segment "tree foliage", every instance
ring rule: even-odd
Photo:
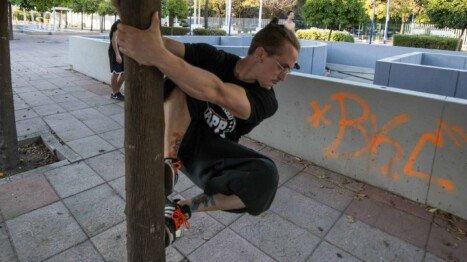
[[[33,10],[35,6],[35,4],[33,0],[11,0],[11,4],[21,7],[19,8],[27,11]]]
[[[285,16],[288,11],[294,11],[297,4],[297,0],[263,0],[263,11],[272,18],[273,17],[275,16],[280,17],[285,17]],[[259,7],[259,2],[258,5]]]
[[[110,1],[103,1],[98,4],[98,6],[97,13],[102,16],[108,15],[112,15],[116,14],[116,10],[113,6]]]
[[[184,18],[188,17],[189,13],[189,2],[186,0],[164,0],[162,3],[162,15],[164,16],[168,16],[173,18],[177,17],[178,18]]]
[[[428,0],[427,13],[431,21],[441,28],[446,27],[454,29],[467,29],[467,1],[463,0]]]
[[[348,27],[352,27],[362,22],[366,17],[363,1],[359,0],[308,0],[302,8],[302,16],[308,24],[315,24],[321,27],[325,27],[329,29],[336,30],[340,27],[344,28]]]

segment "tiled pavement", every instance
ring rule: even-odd
[[[18,133],[21,139],[52,131],[64,142],[63,146],[75,155],[71,160],[64,160],[50,166],[31,171],[8,180],[0,180],[0,261],[126,261],[124,204],[123,104],[109,99],[109,87],[88,77],[70,70],[67,59],[68,38],[57,36],[29,36],[17,34],[17,40],[11,42],[12,69]],[[280,186],[271,209],[258,217],[220,212],[196,213],[191,220],[191,228],[171,247],[167,249],[167,261],[325,261],[467,261],[467,222],[445,214],[427,212],[428,208],[306,162],[248,139],[243,139],[242,143],[273,158],[280,170]],[[182,197],[189,197],[201,192],[183,175],[175,189]]]

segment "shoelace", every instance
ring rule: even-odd
[[[174,212],[173,212],[171,217],[175,224],[175,227],[177,231],[183,224],[188,230],[190,227],[190,225],[186,217],[182,212],[180,207],[178,205],[177,207]]]

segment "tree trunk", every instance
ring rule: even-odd
[[[333,30],[331,29],[330,29],[327,41],[330,41],[331,39],[331,35]]]
[[[462,29],[462,31],[458,39],[456,50],[459,51],[461,51],[462,47],[462,38],[464,34],[466,29],[464,29],[466,28]]]
[[[10,40],[14,40],[13,32],[13,28],[12,23],[13,21],[12,6],[10,1],[8,1],[8,8],[9,14],[8,12],[9,16],[8,15],[9,19],[9,38]]]
[[[93,31],[93,13],[91,13],[91,31]]]
[[[208,7],[209,3],[209,0],[205,0],[204,21],[204,25],[205,29],[208,29],[208,17],[209,5]]]
[[[174,18],[173,15],[169,14],[169,27],[173,27],[174,22]]]
[[[100,19],[100,32],[103,33],[103,17],[101,14]]]
[[[0,0],[0,170],[7,170],[13,168],[18,164],[19,158],[17,136],[14,112],[14,104],[11,77],[10,54],[9,44],[8,21],[8,0]]]
[[[404,34],[405,32],[405,24],[406,22],[403,18],[402,21],[400,30],[400,34]]]
[[[141,66],[130,58],[125,56],[126,91],[125,108],[125,161],[126,203],[127,247],[128,261],[132,262],[149,261],[165,261],[165,227],[163,214],[165,202],[163,173],[164,169],[163,160],[164,128],[163,99],[163,74],[154,67]],[[132,1],[121,0],[121,14],[122,23],[144,29],[149,27],[151,14],[156,10],[161,11],[161,1],[145,0]]]
[[[84,14],[85,13],[81,12],[81,30],[84,30]]]

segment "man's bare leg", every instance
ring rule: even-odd
[[[186,132],[191,121],[187,105],[185,93],[178,88],[175,88],[164,103],[165,130],[164,153],[164,158],[173,157],[173,158],[177,157],[178,152],[182,139]],[[193,212],[240,209],[245,207],[245,206],[238,196],[232,195],[228,196],[220,194],[209,196],[202,194],[191,199],[186,199],[179,202],[180,205],[188,205]]]
[[[119,92],[121,88],[121,87],[123,84],[125,80],[125,74],[122,72],[119,76],[118,78],[117,85],[118,90],[116,91]]]
[[[179,88],[175,88],[171,93],[164,103],[165,132],[164,149],[164,158],[176,158],[182,139],[186,132],[191,121],[186,101],[186,95]]]
[[[118,92],[119,92],[118,80],[119,74],[115,73],[112,73],[111,78],[111,89],[113,94],[117,93]]]

